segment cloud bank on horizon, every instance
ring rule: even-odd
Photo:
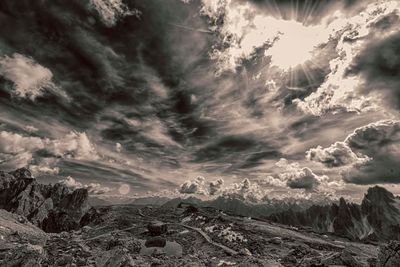
[[[391,191],[400,192],[400,170],[397,163],[400,158],[400,93],[400,5],[399,1],[347,0],[336,1],[174,0],[159,1],[113,0],[74,0],[66,2],[39,1],[34,3],[6,0],[0,4],[0,50],[0,169],[9,170],[27,165],[39,179],[48,182],[62,181],[71,187],[86,187],[93,194],[130,196],[156,193],[166,190],[175,194],[213,196],[232,194],[255,201],[271,197],[280,198],[291,195],[303,198],[326,196],[345,196],[359,198],[367,185],[375,184],[391,185]]]

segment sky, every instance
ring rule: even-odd
[[[8,171],[27,166],[39,180],[46,183],[62,182],[73,188],[84,187],[92,194],[104,197],[132,197],[152,195],[195,195],[209,197],[235,193],[257,202],[267,198],[299,198],[314,199],[344,197],[359,201],[368,187],[376,184],[384,186],[395,193],[400,193],[400,117],[400,1],[344,0],[122,0],[19,1],[5,0],[0,3],[0,146],[0,169]]]

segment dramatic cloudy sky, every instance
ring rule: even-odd
[[[60,180],[72,187],[87,187],[92,194],[133,196],[151,193],[172,192],[185,194],[216,195],[226,192],[240,193],[253,198],[294,196],[307,198],[343,195],[355,199],[360,198],[367,187],[374,184],[382,184],[396,193],[400,192],[400,89],[400,1],[335,0],[131,0],[2,0],[0,8],[0,168],[7,171],[27,165],[39,180],[53,183]]]

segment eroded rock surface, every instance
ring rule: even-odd
[[[380,249],[378,259],[379,257],[379,267],[395,267],[400,266],[400,242],[398,241],[392,241],[380,247]]]
[[[72,190],[64,185],[59,183],[52,185],[46,185],[38,183],[27,168],[22,168],[10,173],[0,172],[0,208],[25,217],[31,222],[42,229],[47,232],[56,232],[67,231],[77,229],[81,226],[81,220],[90,209],[88,202],[88,191],[85,189],[80,189]]]

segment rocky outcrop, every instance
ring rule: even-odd
[[[37,182],[28,169],[22,168],[10,173],[0,172],[0,208],[26,217],[31,222],[47,232],[58,232],[76,229],[82,226],[81,219],[85,217],[85,224],[89,221],[86,215],[90,209],[88,202],[88,191],[85,189],[80,189],[72,190],[64,185],[59,183],[52,185],[44,185]]]
[[[341,198],[338,204],[335,203],[329,206],[313,206],[303,211],[297,212],[291,210],[280,212],[267,217],[270,220],[284,224],[296,226],[310,227],[315,231],[326,233],[332,233],[336,235],[346,237],[356,240],[381,241],[395,239],[400,240],[400,201],[391,193],[382,187],[376,186],[368,189],[361,204],[348,203],[345,199]]]
[[[364,198],[361,204],[361,209],[362,213],[366,216],[369,223],[374,230],[379,236],[385,240],[395,239],[396,240],[400,240],[400,212],[398,208],[400,207],[400,200],[397,198],[390,192],[383,188],[377,186],[372,188],[369,188],[367,193]]]

